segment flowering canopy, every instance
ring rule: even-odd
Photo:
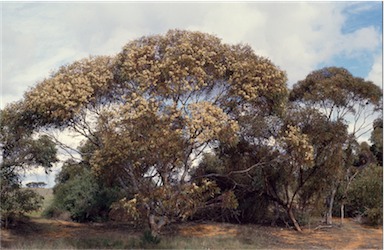
[[[214,184],[201,180],[200,184],[188,182],[188,176],[196,161],[205,150],[220,143],[236,144],[239,125],[235,115],[241,114],[245,105],[255,107],[262,113],[273,113],[283,109],[288,92],[285,73],[265,58],[257,56],[248,45],[224,45],[217,37],[204,33],[175,30],[171,30],[165,35],[148,36],[129,42],[116,57],[91,57],[63,67],[25,94],[25,106],[31,119],[41,126],[52,125],[62,127],[70,127],[88,138],[96,147],[89,159],[94,170],[101,175],[114,172],[117,179],[132,188],[148,213],[154,216],[167,216],[167,220],[174,218],[184,218],[191,213],[191,199],[203,201],[207,195],[192,196],[184,195],[192,192],[214,194],[218,193]],[[170,207],[164,205],[171,194],[175,194],[170,202],[179,206],[178,211],[169,211]],[[186,204],[184,209],[180,208],[181,204]]]

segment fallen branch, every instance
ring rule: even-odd
[[[326,228],[331,228],[334,226],[332,225],[321,225],[317,226],[314,230],[314,231],[319,230]]]

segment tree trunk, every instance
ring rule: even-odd
[[[276,224],[276,223],[280,217],[280,215],[279,204],[276,202],[274,202],[274,218],[272,222],[272,225],[275,226]]]
[[[153,237],[157,237],[159,234],[162,227],[168,223],[168,218],[165,216],[163,216],[159,217],[152,214],[148,217],[149,222],[149,226],[150,226],[151,233]]]
[[[341,206],[340,210],[341,214],[341,224],[343,224],[344,220],[345,212],[345,202],[347,201],[348,191],[352,182],[355,178],[359,172],[360,171],[356,171],[352,176],[349,176],[351,170],[348,167],[347,174],[347,184],[342,197],[341,202]]]
[[[288,215],[292,223],[294,224],[295,228],[298,232],[302,232],[302,230],[299,224],[296,219],[292,210],[292,207],[288,207],[287,210]]]
[[[337,187],[333,188],[331,194],[327,203],[326,221],[326,224],[331,225],[332,223],[332,212],[334,203],[334,199],[336,194],[337,188],[335,188]]]

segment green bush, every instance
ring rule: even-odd
[[[2,226],[7,228],[12,221],[20,216],[24,215],[26,213],[38,210],[41,208],[43,199],[45,199],[42,196],[31,190],[27,190],[19,188],[14,188],[6,192],[2,192],[0,200],[0,208],[1,222]]]
[[[366,218],[366,224],[375,226],[380,225],[382,225],[383,221],[383,217],[382,208],[374,207],[376,208],[370,208],[366,209],[365,214],[364,214]]]
[[[382,167],[373,165],[363,169],[353,182],[349,191],[348,192],[346,208],[346,215],[353,216],[360,215],[364,217],[366,223],[372,225],[378,225],[383,223],[382,217],[383,189],[383,171]]]
[[[105,220],[107,216],[109,208],[112,202],[117,200],[118,196],[118,191],[113,188],[107,188],[98,183],[97,179],[90,169],[84,168],[75,175],[70,175],[57,184],[54,189],[54,197],[52,205],[43,213],[49,217],[58,217],[67,211],[69,213],[72,220],[80,222],[89,221],[96,221]],[[62,177],[64,174],[60,172],[59,177]]]

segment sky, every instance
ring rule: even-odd
[[[298,81],[304,79],[311,71],[328,66],[344,67],[354,75],[372,81],[381,87],[383,83],[383,9],[382,2],[265,2],[201,2],[145,2],[1,2],[1,99],[0,108],[4,108],[9,103],[19,100],[23,97],[23,93],[48,76],[60,66],[91,55],[113,55],[119,52],[127,42],[147,35],[164,34],[170,29],[182,29],[206,32],[221,38],[223,43],[235,44],[239,43],[248,44],[253,48],[256,54],[266,57],[287,73],[289,88]],[[50,187],[53,183],[54,174],[44,177],[41,171],[32,176],[28,176],[26,181],[47,181]]]

